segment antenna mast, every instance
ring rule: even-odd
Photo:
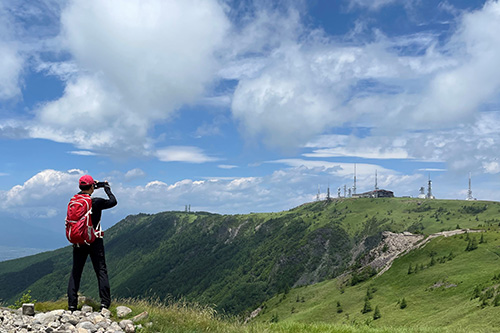
[[[379,188],[378,187],[377,170],[376,169],[375,172],[375,190],[376,192]]]
[[[466,200],[474,200],[476,199],[472,196],[471,181],[471,173],[469,173],[469,187],[467,196]]]
[[[352,192],[352,194],[356,194],[356,162],[354,165],[354,182]]]
[[[434,199],[434,196],[432,194],[432,182],[430,177],[430,173],[429,172],[428,187],[427,199]]]

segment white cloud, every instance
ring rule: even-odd
[[[201,148],[190,146],[170,146],[157,150],[156,155],[160,161],[167,162],[176,162],[199,163],[203,163],[216,161],[220,160],[218,158],[207,156]]]
[[[74,155],[87,156],[94,156],[99,155],[95,153],[90,151],[70,151],[69,153]]]
[[[0,63],[0,99],[9,99],[21,95],[20,82],[21,82],[20,75],[21,74],[24,61],[20,55],[16,47],[13,43],[5,43],[0,40],[0,57],[2,60]]]
[[[413,132],[422,130],[447,131],[452,128],[458,129],[474,119],[483,104],[500,99],[500,38],[496,31],[500,31],[500,1],[489,1],[482,9],[467,13],[457,19],[452,38],[444,44],[431,32],[390,38],[377,31],[373,41],[356,41],[346,44],[326,36],[320,31],[309,31],[301,26],[295,17],[289,17],[290,24],[300,25],[293,30],[301,32],[300,36],[291,34],[275,44],[265,58],[260,54],[253,58],[240,60],[239,68],[245,68],[244,63],[258,63],[256,70],[240,72],[240,80],[234,94],[232,108],[233,115],[239,122],[244,133],[254,140],[260,140],[272,146],[286,149],[299,146],[312,147],[318,143],[310,143],[314,137],[333,128],[351,125],[372,128],[370,136],[384,135],[391,138],[406,137]],[[350,156],[389,158],[408,158],[426,154],[414,154],[404,147],[386,148],[382,145],[377,147],[377,154],[358,149]],[[348,156],[350,152],[337,148],[332,151],[319,151],[320,156]],[[394,1],[369,2],[375,8]],[[451,155],[461,150],[457,145],[451,153],[438,155]],[[370,5],[366,1],[355,1],[360,5]],[[342,141],[347,138],[338,136]]]
[[[399,0],[347,0],[349,1],[349,5],[351,8],[354,7],[362,7],[367,8],[371,10],[377,10],[383,7],[394,3],[398,1]]]
[[[238,166],[234,165],[221,164],[217,166],[219,167],[217,168],[226,169],[231,169],[238,168]]]
[[[125,173],[124,177],[126,181],[129,181],[141,178],[142,178],[147,175],[146,174],[144,171],[139,168],[135,168],[130,170]]]
[[[359,163],[356,164],[352,163],[344,163],[315,160],[293,159],[281,159],[279,160],[271,161],[268,163],[278,163],[285,164],[292,167],[304,167],[310,169],[319,169],[336,176],[349,178],[354,176],[354,168],[356,168],[356,175],[360,177],[373,177],[376,170],[381,174],[398,174],[394,170],[390,170],[373,164]]]
[[[483,167],[485,172],[491,174],[495,174],[500,173],[500,165],[497,161],[493,161],[491,162],[483,162]]]
[[[315,150],[311,153],[306,153],[302,156],[309,157],[315,157],[319,158],[332,157],[357,157],[369,159],[409,159],[410,157],[405,149],[397,148],[371,147],[358,147],[355,149],[341,147]]]
[[[58,63],[41,63],[36,68],[66,80],[66,86],[62,97],[42,105],[35,111],[36,116],[29,128],[32,137],[70,143],[82,149],[102,151],[107,150],[120,154],[124,151],[134,154],[144,154],[152,150],[150,132],[156,121],[169,119],[178,108],[186,104],[194,103],[202,97],[208,84],[212,82],[219,67],[216,53],[221,48],[230,25],[223,8],[217,0],[159,1],[101,1],[73,0],[62,10],[60,39],[73,58],[69,61]]]
[[[21,185],[17,185],[6,191],[0,191],[0,196],[1,200],[0,207],[3,210],[24,218],[50,218],[58,215],[65,214],[67,202],[72,195],[79,191],[78,186],[78,180],[85,172],[75,169],[64,172],[50,169],[46,169],[36,174]],[[64,217],[59,224],[63,225]]]
[[[5,100],[20,96],[21,92],[21,83],[22,81],[20,76],[22,73],[24,62],[24,58],[20,50],[20,45],[14,39],[14,32],[11,27],[11,18],[8,14],[7,9],[3,3],[0,3],[0,59],[2,59],[0,62],[0,100]]]
[[[464,15],[459,29],[447,46],[449,52],[459,59],[460,64],[454,68],[440,72],[430,81],[428,89],[423,96],[423,101],[418,108],[417,119],[424,122],[442,121],[447,122],[451,119],[460,119],[476,112],[482,103],[488,102],[492,98],[497,98],[500,93],[500,67],[497,62],[500,57],[500,35],[496,32],[500,30],[500,1],[487,1],[482,9]]]

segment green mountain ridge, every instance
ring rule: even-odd
[[[373,273],[359,271],[370,251],[380,244],[383,231],[400,232],[407,231],[427,235],[441,231],[459,228],[490,228],[488,235],[498,229],[500,204],[496,202],[471,202],[452,200],[423,200],[404,198],[379,198],[375,199],[345,199],[308,203],[286,212],[237,215],[223,215],[208,213],[165,212],[151,215],[143,214],[129,216],[105,232],[105,241],[108,269],[113,296],[119,298],[135,297],[181,298],[206,304],[215,304],[216,308],[232,314],[248,313],[265,303],[265,309],[255,320],[271,320],[274,312],[282,320],[339,322],[366,321],[365,316],[354,315],[354,310],[364,299],[348,295],[368,282],[361,282],[352,287],[348,283],[340,289],[338,276],[344,276],[343,281],[351,281],[348,272],[355,272],[360,281],[370,278]],[[64,297],[71,266],[71,247],[0,263],[0,299],[9,304],[29,289],[36,300],[53,300]],[[331,299],[346,297],[350,300],[340,302],[351,318],[340,320],[335,316],[336,310],[318,297],[315,305],[311,303],[312,295],[304,296],[305,302],[293,300],[296,313],[289,307],[285,309],[273,303],[286,295],[288,300],[299,291],[314,290],[323,286],[342,294],[333,294]],[[97,297],[97,283],[89,262],[82,278],[82,294]],[[369,281],[379,281],[391,276],[393,271],[419,249],[395,261],[392,268],[381,276]],[[483,243],[476,251],[456,250],[456,257],[450,263],[459,262],[458,258],[484,251]],[[374,322],[390,326],[392,322],[383,301],[381,307],[382,318]],[[438,238],[425,245],[422,252],[440,242]],[[423,271],[417,276],[424,276],[444,263]],[[409,309],[413,307],[414,297],[408,296]],[[397,283],[393,280],[394,288],[404,288]],[[374,295],[382,295],[383,286]],[[488,246],[496,246],[492,239]]]

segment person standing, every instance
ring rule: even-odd
[[[105,253],[103,239],[103,234],[101,230],[100,222],[102,214],[102,210],[114,207],[118,203],[112,192],[108,182],[97,182],[89,175],[84,175],[79,180],[79,187],[81,191],[77,194],[91,196],[96,188],[103,187],[108,199],[96,197],[91,199],[92,203],[90,217],[94,230],[96,230],[96,238],[91,244],[73,244],[73,265],[68,285],[67,296],[68,294],[68,310],[73,311],[77,310],[78,300],[78,293],[82,273],[87,257],[90,256],[93,267],[97,277],[99,290],[99,295],[101,299],[101,310],[104,308],[108,309],[111,303],[110,288],[105,259]]]

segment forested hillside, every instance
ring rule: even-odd
[[[331,279],[345,272],[356,268],[361,258],[381,241],[381,232],[386,230],[396,232],[408,231],[426,234],[458,228],[483,228],[498,224],[499,203],[494,202],[434,201],[395,198],[379,199],[354,199],[323,201],[306,204],[286,212],[239,215],[222,215],[206,213],[165,212],[152,215],[141,214],[128,217],[105,232],[106,255],[113,297],[140,297],[156,296],[162,299],[172,296],[214,305],[219,309],[236,314],[254,309],[278,293],[287,292],[291,288]],[[71,247],[33,256],[0,263],[0,299],[9,304],[29,289],[36,300],[58,299],[65,295],[71,263]],[[97,297],[97,284],[89,261],[84,274],[81,290],[83,294]]]

